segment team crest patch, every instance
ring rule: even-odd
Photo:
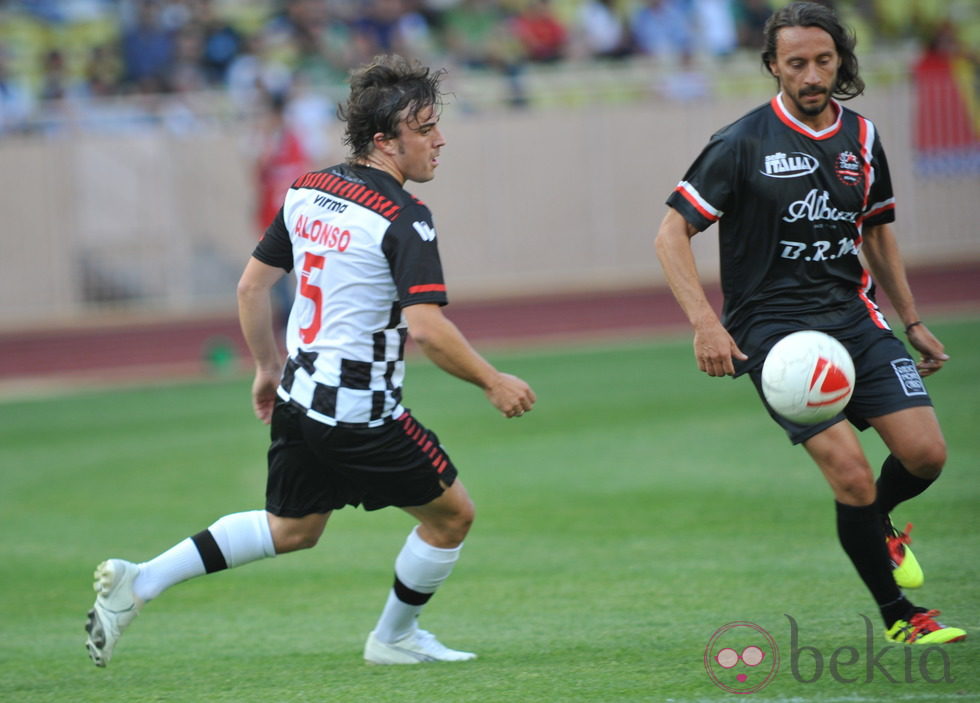
[[[892,361],[891,364],[907,396],[913,396],[926,395],[927,392],[913,360],[906,358]]]
[[[839,180],[846,185],[853,186],[860,185],[863,181],[863,173],[861,161],[856,155],[849,151],[844,151],[838,154],[835,164],[835,172]]]

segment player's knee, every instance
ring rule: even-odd
[[[304,519],[275,519],[269,520],[276,554],[282,554],[312,548],[317,544],[325,526],[325,521]]]
[[[281,554],[312,548],[318,543],[319,535],[317,534],[294,532],[289,533],[274,535],[274,542],[276,553]]]
[[[455,530],[460,535],[460,542],[467,535],[475,519],[475,508],[471,502],[468,507],[458,518]]]
[[[450,519],[445,523],[443,531],[443,539],[448,543],[452,543],[453,547],[457,546],[463,542],[469,531],[475,519],[475,510],[472,503],[467,503],[469,504],[458,512]]]
[[[833,486],[835,497],[839,502],[849,505],[867,505],[873,503],[876,497],[876,486],[869,473],[862,471],[856,471],[845,474],[835,481]]]
[[[926,479],[936,479],[942,471],[947,459],[947,447],[945,441],[940,437],[930,442],[921,445],[909,456],[901,459],[904,466],[913,475]]]
[[[475,519],[475,510],[473,504],[468,501],[451,515],[443,516],[440,520],[432,522],[426,525],[426,532],[430,537],[435,546],[447,549],[452,549],[459,546],[465,539]]]
[[[292,538],[293,551],[313,548],[318,542],[320,537],[320,533],[305,532],[305,533],[296,534]]]

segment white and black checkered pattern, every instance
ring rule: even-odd
[[[431,216],[427,207],[411,196],[389,174],[366,167],[343,165],[308,174],[296,181],[285,197],[284,206],[252,255],[262,262],[296,272],[297,292],[285,334],[289,356],[278,392],[281,397],[302,407],[310,418],[335,426],[378,426],[400,416],[407,330],[401,311],[404,306],[421,303],[446,304],[446,293]]]

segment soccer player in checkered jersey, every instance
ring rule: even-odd
[[[819,425],[797,425],[769,411],[795,444],[802,444],[820,469],[834,494],[839,540],[880,609],[889,641],[929,645],[965,639],[965,631],[936,622],[937,611],[914,606],[901,590],[922,585],[922,571],[908,546],[908,533],[893,529],[889,515],[896,505],[925,491],[939,475],[947,458],[946,446],[922,378],[939,371],[948,358],[939,340],[920,322],[893,231],[894,201],[885,154],[873,123],[837,102],[863,93],[852,36],[829,8],[813,2],[795,2],[774,13],[766,25],[762,62],[779,83],[776,97],[715,134],[667,200],[668,210],[656,237],[656,249],[670,287],[694,328],[694,351],[699,369],[712,376],[749,374],[761,394],[761,367],[768,351],[783,336],[801,329],[819,329],[839,339],[853,356],[856,372],[855,393],[843,413]],[[691,237],[718,221],[724,306],[720,320],[705,296],[691,247]],[[873,426],[889,450],[877,481],[853,429],[845,420],[862,430]],[[914,362],[875,304],[873,280],[887,293],[920,360]],[[870,274],[858,258],[862,251]]]
[[[433,432],[427,429],[401,404],[406,335],[440,368],[483,389],[490,403],[508,419],[531,411],[536,396],[525,381],[497,370],[477,353],[442,311],[447,297],[430,210],[402,188],[406,181],[425,182],[433,179],[444,140],[439,128],[441,73],[394,56],[382,57],[352,74],[349,99],[340,110],[352,156],[346,162],[299,178],[288,191],[282,208],[253,253],[237,286],[241,326],[257,367],[251,395],[256,416],[272,427],[265,509],[231,514],[141,565],[113,558],[97,566],[94,586],[98,594],[87,624],[87,649],[96,666],[106,666],[120,635],[145,604],[169,587],[187,579],[316,545],[332,511],[352,504],[369,510],[399,506],[418,521],[396,558],[394,583],[376,626],[367,639],[363,658],[378,665],[471,660],[477,655],[448,648],[416,624],[421,609],[452,570],[474,517],[474,508],[450,458]],[[286,330],[288,358],[283,366],[273,329],[270,290],[291,269],[297,275],[297,292]]]

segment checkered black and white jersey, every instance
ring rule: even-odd
[[[278,391],[280,397],[302,406],[310,418],[335,426],[379,426],[400,416],[407,330],[401,308],[420,303],[446,304],[447,296],[431,213],[423,203],[412,196],[389,174],[373,168],[343,164],[302,176],[289,189],[282,208],[252,254],[256,260],[296,273],[297,290],[287,326],[286,343],[289,356]]]

